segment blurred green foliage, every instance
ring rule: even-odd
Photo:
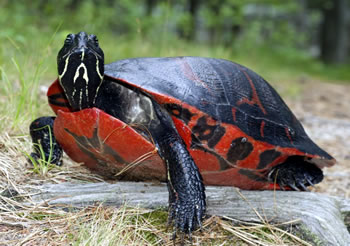
[[[320,20],[320,6],[329,6],[330,0],[317,0],[318,6],[306,0],[247,0],[243,1],[231,0],[210,0],[206,1],[196,0],[189,1],[181,0],[176,1],[168,0],[84,0],[63,0],[59,1],[49,0],[24,1],[1,0],[0,5],[0,43],[0,66],[7,72],[6,66],[14,66],[10,59],[17,59],[19,64],[30,63],[39,59],[43,70],[55,71],[55,57],[58,49],[67,34],[83,30],[97,35],[105,51],[107,61],[134,56],[164,56],[189,55],[212,56],[234,60],[246,64],[264,75],[275,69],[285,70],[286,74],[297,75],[309,75],[324,78],[328,80],[350,80],[350,72],[346,65],[338,66],[328,66],[319,61],[312,51],[317,24]],[[191,3],[196,7],[191,10]]]

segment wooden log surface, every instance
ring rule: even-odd
[[[240,221],[251,222],[261,222],[261,218],[270,223],[281,223],[296,220],[314,236],[321,242],[321,245],[350,245],[350,235],[348,229],[350,226],[350,201],[348,200],[317,193],[309,192],[275,191],[242,191],[236,188],[230,187],[218,187],[210,186],[206,187],[207,201],[207,214],[230,217]],[[102,202],[107,205],[118,206],[125,204],[129,206],[137,206],[145,208],[154,208],[167,207],[168,203],[168,192],[165,184],[157,184],[137,182],[120,182],[113,184],[103,182],[99,183],[87,183],[79,184],[73,183],[47,184],[35,188],[35,195],[32,196],[33,201],[37,203],[46,202],[51,205],[55,205],[62,204],[76,207],[80,207]]]

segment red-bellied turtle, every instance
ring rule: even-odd
[[[58,117],[41,117],[31,124],[30,131],[34,144],[41,143],[47,159],[51,155],[51,161],[61,165],[62,148],[75,161],[85,163],[88,167],[108,176],[114,175],[127,166],[127,171],[123,172],[124,177],[141,180],[150,179],[168,180],[170,219],[175,219],[175,227],[181,231],[190,232],[200,224],[206,207],[205,199],[204,184],[236,186],[245,189],[290,189],[305,190],[306,186],[316,184],[323,179],[321,168],[332,165],[336,162],[332,157],[320,148],[308,137],[300,123],[274,89],[261,77],[247,68],[227,60],[197,57],[147,58],[124,59],[104,66],[104,55],[95,36],[82,32],[68,35],[57,59],[59,78],[51,86],[48,92],[49,103]],[[33,158],[39,158],[40,150],[34,149]],[[136,166],[127,165],[136,161],[141,162]]]

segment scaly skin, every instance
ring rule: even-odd
[[[182,140],[176,137],[170,137],[161,144],[164,145],[173,147],[166,149],[161,147],[160,150],[162,157],[166,159],[168,176],[169,204],[169,223],[173,223],[175,228],[179,229],[182,232],[191,233],[196,227],[201,226],[201,221],[204,214],[206,205],[205,200],[204,186],[198,169],[194,163],[186,148],[182,142]]]
[[[161,107],[155,102],[153,104],[157,115],[160,122],[155,129],[151,129],[152,135],[159,150],[159,154],[166,163],[167,171],[167,181],[169,193],[169,219],[168,223],[174,225],[174,239],[176,236],[176,230],[187,233],[190,237],[192,231],[196,228],[201,226],[201,222],[205,213],[206,208],[205,193],[205,188],[199,170],[188,151],[182,139],[178,134],[172,123],[171,119],[167,112],[163,111]]]
[[[43,152],[45,156],[45,161],[49,161],[53,164],[60,166],[62,165],[62,159],[63,151],[61,147],[54,137],[53,130],[53,125],[55,117],[40,117],[32,122],[30,126],[30,134],[32,139],[34,152],[31,153],[31,157],[36,161],[40,159],[43,159],[41,155],[42,155],[39,145],[41,145]],[[50,150],[51,152],[51,159],[49,160],[50,156]]]

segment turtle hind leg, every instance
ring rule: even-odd
[[[53,126],[55,117],[40,117],[33,121],[30,126],[30,134],[32,139],[34,152],[29,155],[36,161],[40,159],[44,160],[45,162],[54,164],[58,166],[62,166],[62,156],[63,152],[61,147],[54,137],[53,130]]]
[[[288,158],[285,162],[273,168],[269,173],[268,177],[269,181],[277,183],[282,189],[289,187],[294,190],[301,190],[305,191],[307,186],[312,186],[322,181],[324,176],[322,170],[315,165],[304,160],[304,157],[300,156],[293,156]]]

